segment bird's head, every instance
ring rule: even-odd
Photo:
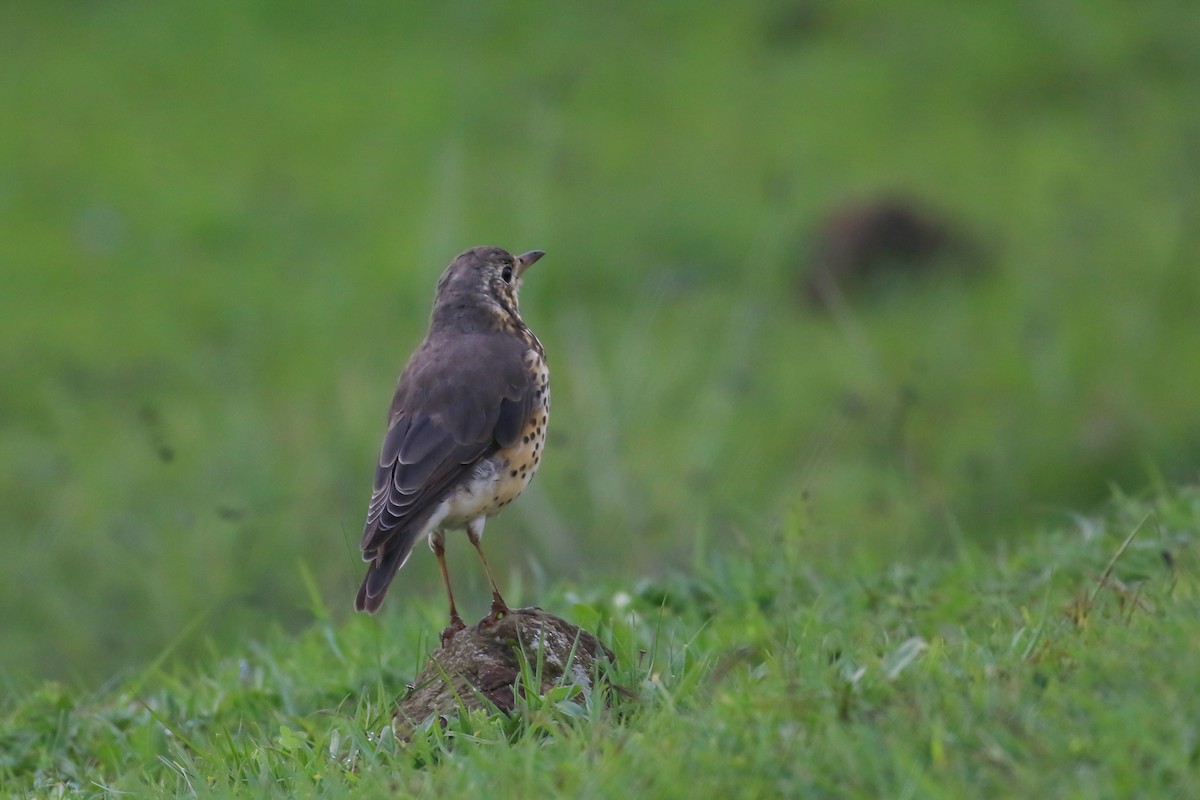
[[[434,312],[435,322],[439,317],[468,319],[477,311],[489,311],[519,320],[519,291],[524,273],[530,266],[544,255],[543,251],[535,250],[516,256],[499,247],[474,247],[459,254],[443,273],[438,283]]]

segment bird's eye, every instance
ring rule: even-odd
[[[505,265],[502,270],[501,275],[502,279],[507,283],[511,282],[513,274],[513,268],[509,265]]]

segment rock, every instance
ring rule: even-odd
[[[460,709],[488,709],[493,705],[503,713],[510,713],[516,705],[514,686],[521,672],[520,655],[522,651],[534,671],[541,664],[540,694],[556,685],[573,684],[581,689],[580,700],[590,695],[600,666],[615,664],[615,659],[610,650],[592,634],[560,618],[536,608],[516,609],[494,624],[483,626],[477,624],[458,633],[447,644],[431,654],[425,667],[407,694],[398,701],[394,719],[394,729],[398,737],[406,739],[416,727],[433,715],[444,717],[458,714]]]
[[[810,306],[828,309],[845,297],[867,293],[872,286],[894,284],[896,276],[914,275],[941,267],[952,267],[967,273],[978,272],[982,264],[982,251],[972,237],[947,218],[903,197],[884,196],[835,209],[823,219],[813,234],[806,274],[802,276],[802,294]]]

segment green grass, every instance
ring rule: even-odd
[[[579,707],[563,691],[545,699],[529,697],[513,718],[464,713],[400,743],[389,732],[391,705],[418,670],[442,608],[432,601],[374,619],[317,623],[297,637],[274,634],[237,652],[184,668],[149,670],[94,693],[49,683],[9,702],[0,721],[0,791],[48,796],[364,796],[437,794],[440,798],[560,796],[577,797],[1190,797],[1200,790],[1200,682],[1194,666],[1200,653],[1200,490],[1191,488],[1143,501],[1119,497],[1105,513],[1026,537],[1019,546],[996,548],[963,541],[949,557],[896,563],[872,575],[814,561],[805,522],[758,532],[753,546],[660,580],[555,592],[544,604],[601,632],[619,655],[613,679],[633,689],[638,699],[607,709],[598,692]]]
[[[412,11],[402,4],[44,2],[0,8],[0,421],[0,665],[3,792],[219,795],[537,792],[559,795],[1196,796],[1196,491],[1200,443],[1197,331],[1200,250],[1200,6],[1157,0],[1140,3],[755,2],[712,6],[677,0],[615,8],[535,1],[518,10],[456,1]],[[521,299],[551,358],[555,404],[544,468],[521,502],[490,524],[486,545],[511,603],[537,603],[601,631],[623,656],[619,674],[644,700],[625,715],[537,700],[515,721],[470,717],[403,748],[378,732],[444,622],[434,563],[420,552],[397,581],[381,619],[352,618],[348,609],[362,569],[356,546],[394,375],[422,332],[437,273],[458,250],[480,243],[546,250]],[[810,230],[841,202],[897,189],[940,209],[983,243],[991,268],[980,280],[921,280],[831,318],[803,308],[795,291]],[[463,608],[483,609],[487,596],[470,548],[454,537],[449,556]],[[1113,570],[1120,583],[1095,581],[1151,509]]]

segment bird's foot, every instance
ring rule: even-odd
[[[453,614],[451,617],[450,624],[441,632],[440,636],[441,646],[445,647],[455,635],[467,627],[459,615]]]
[[[480,621],[480,626],[489,626],[494,624],[502,618],[511,614],[510,610],[502,598],[497,593],[494,597],[489,614]]]

